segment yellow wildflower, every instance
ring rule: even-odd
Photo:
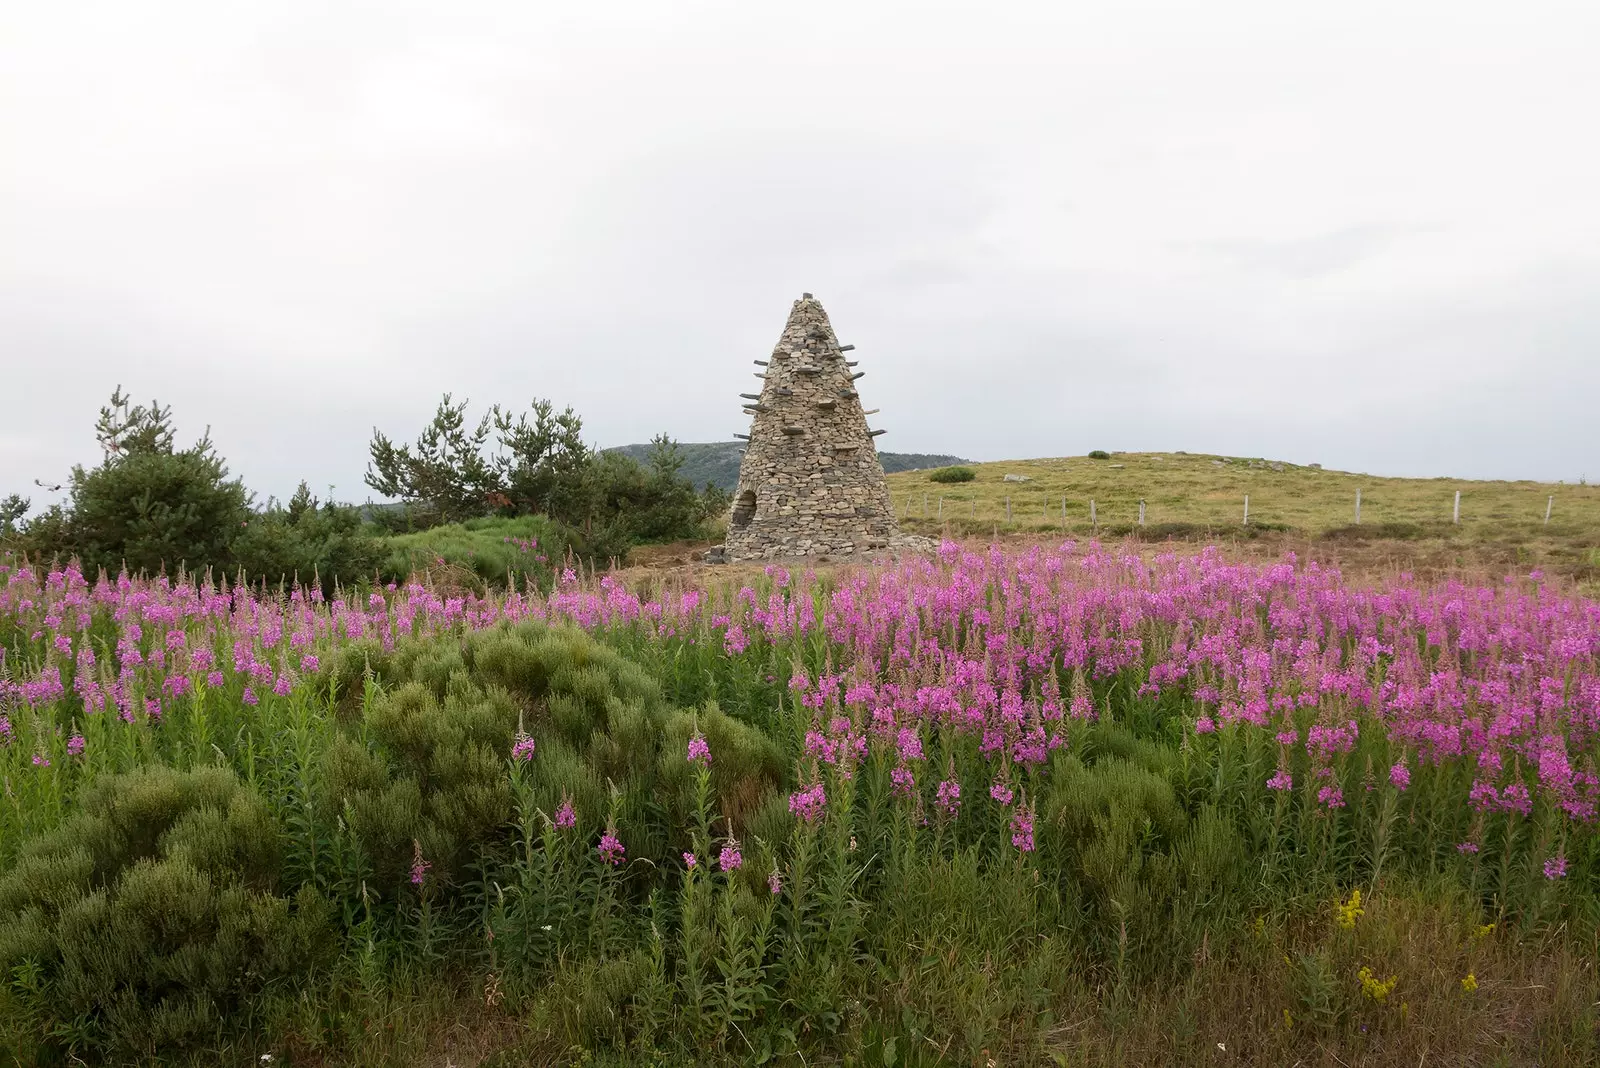
[[[1474,973],[1470,973],[1461,980],[1461,986],[1464,992],[1470,993],[1475,991],[1479,987]]]
[[[1363,995],[1376,1002],[1383,1003],[1392,991],[1397,983],[1397,976],[1391,976],[1384,980],[1379,980],[1368,967],[1363,966],[1358,973],[1358,978],[1361,984]]]
[[[1336,923],[1338,927],[1345,929],[1353,929],[1365,910],[1361,905],[1361,893],[1358,887],[1352,890],[1348,902],[1336,902]]]
[[[1294,1021],[1290,1011],[1285,1007],[1282,1012],[1284,1026],[1286,1030],[1291,1029],[1293,1025]]]
[[[1476,927],[1475,936],[1479,939],[1487,938],[1495,929],[1495,925],[1492,923]]]

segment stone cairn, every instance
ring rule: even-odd
[[[868,429],[863,408],[855,384],[863,375],[845,355],[854,345],[839,345],[822,305],[808,293],[796,301],[770,360],[756,360],[763,383],[760,393],[741,394],[746,412],[753,416],[749,435],[735,435],[748,442],[742,461],[724,548],[707,559],[737,561],[815,555],[849,555],[890,548],[922,548],[926,540],[901,537],[873,439],[883,431]]]

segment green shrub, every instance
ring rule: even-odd
[[[938,469],[932,472],[929,477],[931,481],[942,483],[960,483],[971,482],[976,478],[976,474],[971,468],[963,466],[952,466]]]
[[[367,745],[345,735],[335,740],[327,758],[327,779],[334,810],[341,813],[372,864],[379,888],[400,885],[418,849],[438,878],[450,879],[510,816],[511,796],[504,763],[516,730],[518,709],[504,691],[484,692],[458,675],[441,700],[424,683],[411,681],[380,697],[367,708],[364,720]]]
[[[387,656],[373,644],[345,652],[331,667],[343,693],[362,693],[368,669],[379,686],[362,714],[362,741],[350,734],[339,737],[328,754],[329,801],[351,827],[383,885],[399,886],[419,847],[435,878],[454,879],[468,861],[494,852],[511,815],[512,795],[506,760],[519,730],[539,740],[539,767],[582,753],[583,771],[566,769],[563,783],[546,782],[538,800],[547,813],[558,805],[562,786],[582,793],[591,817],[601,804],[593,785],[610,780],[649,792],[665,710],[658,685],[644,670],[579,629],[529,622],[475,632],[460,642],[403,641]]]
[[[1108,451],[1098,450],[1091,450],[1087,455],[1089,459],[1100,460],[1108,460],[1112,457]]]
[[[80,812],[52,831],[25,843],[13,868],[0,881],[0,965],[9,981],[0,998],[0,1031],[20,1059],[41,1051],[125,1058],[194,1049],[249,1024],[249,1009],[262,991],[281,977],[306,974],[328,946],[328,912],[309,888],[291,900],[277,893],[282,834],[260,797],[221,768],[184,773],[159,766],[96,781],[87,792]]]
[[[270,509],[251,518],[232,544],[235,562],[250,582],[264,581],[269,585],[297,581],[309,585],[315,576],[324,592],[331,593],[336,583],[350,584],[373,579],[385,557],[385,544],[364,529],[357,508],[318,502],[303,481],[286,507]]]

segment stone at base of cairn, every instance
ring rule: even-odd
[[[919,535],[895,534],[890,537],[885,545],[865,549],[859,552],[834,549],[822,549],[810,554],[783,554],[776,550],[770,555],[758,559],[765,561],[816,559],[820,560],[859,561],[897,557],[905,555],[932,555],[937,549],[936,540]],[[723,564],[728,562],[725,546],[714,546],[702,555],[701,562],[708,564]],[[743,562],[758,562],[747,558]]]

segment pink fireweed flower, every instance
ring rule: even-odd
[[[206,684],[210,687],[215,688],[219,688],[223,686],[226,681],[222,672],[218,670],[210,670],[206,676]]]
[[[724,636],[724,646],[726,653],[730,656],[738,656],[744,653],[748,645],[748,638],[743,628],[737,625],[729,626]]]
[[[246,686],[242,692],[241,699],[245,704],[253,707],[259,705],[259,699],[251,687]]]
[[[718,854],[718,867],[725,872],[729,872],[739,869],[742,865],[743,860],[737,840],[731,838]]]
[[[900,730],[897,737],[897,744],[900,756],[903,761],[921,760],[923,756],[923,749],[921,737],[917,730],[911,727],[907,727]]]
[[[1207,734],[1215,732],[1216,728],[1216,723],[1211,717],[1203,716],[1197,719],[1195,725],[1195,730],[1197,734]]]
[[[1293,778],[1287,768],[1280,768],[1273,776],[1269,778],[1266,785],[1270,789],[1280,791],[1287,791],[1293,788]]]
[[[1411,779],[1411,773],[1403,759],[1394,763],[1389,772],[1389,781],[1398,791],[1403,791],[1409,786]]]
[[[815,822],[822,814],[826,805],[826,796],[823,784],[819,781],[805,789],[791,794],[789,801],[789,811],[807,823]]]
[[[71,756],[75,757],[82,754],[86,743],[84,737],[80,734],[76,732],[69,737],[67,744],[67,753]]]
[[[13,739],[13,729],[8,717],[4,715],[0,715],[0,745],[10,745]]]
[[[1330,784],[1319,788],[1317,796],[1318,802],[1331,809],[1345,807],[1345,801],[1340,787]]]
[[[694,869],[696,865],[696,855],[692,852],[684,852],[682,855],[686,868],[690,870]]]
[[[555,814],[554,825],[557,829],[570,829],[576,825],[576,815],[570,798],[564,798],[562,804]]]
[[[891,770],[892,793],[897,796],[908,797],[915,793],[916,785],[914,773],[907,767],[901,766]]]
[[[1021,852],[1028,853],[1034,851],[1034,814],[1030,803],[1018,807],[1011,820],[1012,844]]]
[[[431,867],[431,863],[424,859],[422,853],[419,841],[413,840],[414,856],[410,871],[410,880],[413,885],[419,886],[423,884],[426,873]]]
[[[516,761],[523,762],[531,760],[536,750],[536,744],[534,738],[524,735],[516,740],[511,750],[511,758]]]
[[[1469,841],[1464,841],[1456,845],[1458,852],[1466,855],[1477,854],[1480,848],[1477,843]]]
[[[1015,796],[1012,788],[1004,782],[997,782],[991,786],[990,797],[1003,806],[1010,806]]]
[[[1543,872],[1547,880],[1557,880],[1563,878],[1567,873],[1567,860],[1563,854],[1558,854],[1544,861]]]
[[[779,871],[775,867],[769,874],[767,881],[770,892],[775,896],[781,893],[782,885]]]
[[[47,768],[51,766],[51,762],[48,757],[36,752],[32,757],[32,764],[36,767]]]
[[[953,819],[958,813],[960,806],[961,787],[959,781],[952,779],[947,779],[939,783],[936,790],[936,808],[946,816]]]
[[[689,763],[696,764],[707,768],[712,761],[710,750],[705,738],[697,732],[688,742],[686,758]]]
[[[606,862],[613,866],[618,866],[622,864],[625,857],[625,848],[609,827],[599,841],[597,851]]]
[[[289,695],[291,691],[291,684],[287,674],[280,674],[274,684],[273,691],[278,696],[285,697]]]
[[[307,654],[302,657],[300,664],[300,671],[307,673],[314,673],[319,670],[320,664],[318,657],[313,654]]]

